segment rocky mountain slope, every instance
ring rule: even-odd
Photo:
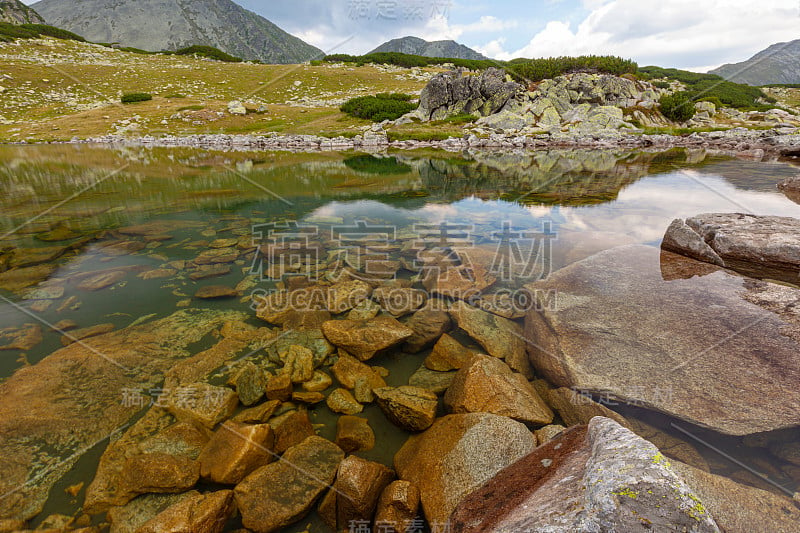
[[[473,50],[452,40],[435,41],[431,42],[415,37],[410,36],[389,41],[381,45],[369,53],[389,52],[393,52],[431,57],[456,58],[474,60],[484,60],[488,58]]]
[[[116,0],[42,0],[33,6],[49,24],[75,32],[94,42],[117,42],[123,45],[152,51],[173,50],[192,45],[212,45],[230,54],[251,60],[259,60],[270,63],[298,63],[324,55],[320,50],[285,32],[266,19],[243,8],[230,0],[138,0],[134,2],[123,2]]]
[[[0,22],[16,24],[34,23],[39,24],[44,23],[44,19],[35,11],[18,0],[0,0]]]
[[[710,72],[719,75],[731,81],[752,85],[761,85],[785,83],[790,84],[800,83],[800,39],[786,43],[779,43],[771,46],[765,50],[760,52],[748,60],[740,63],[727,64]]]

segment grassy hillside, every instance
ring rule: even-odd
[[[127,131],[131,134],[256,133],[279,132],[307,134],[354,135],[373,122],[346,116],[338,107],[349,98],[392,92],[418,94],[427,82],[413,77],[409,71],[392,72],[372,65],[345,67],[329,65],[267,65],[212,61],[190,56],[130,53],[101,45],[53,39],[28,39],[0,44],[0,136],[0,140],[62,140]],[[236,116],[227,113],[227,103],[238,99],[254,110],[265,104],[268,112]],[[118,102],[123,93],[152,93],[153,101],[124,105]],[[432,67],[422,70],[432,73],[442,70]]]

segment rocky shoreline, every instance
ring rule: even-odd
[[[622,134],[616,131],[601,132],[593,135],[562,133],[527,135],[494,133],[487,137],[469,136],[427,141],[410,140],[392,141],[382,129],[374,128],[364,134],[351,138],[329,138],[312,135],[287,135],[273,134],[261,136],[216,134],[179,136],[180,135],[130,137],[110,135],[50,144],[93,144],[158,147],[187,147],[220,150],[309,151],[380,151],[388,149],[411,150],[425,148],[440,149],[455,152],[467,150],[488,150],[570,148],[598,149],[603,148],[648,149],[692,148],[716,150],[756,159],[767,157],[796,157],[800,152],[800,128],[779,128],[771,130],[750,130],[739,128],[726,131],[693,133],[689,136],[633,134]]]

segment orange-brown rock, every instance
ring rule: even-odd
[[[375,529],[387,533],[405,533],[417,516],[420,503],[420,493],[418,488],[412,483],[402,480],[396,480],[391,483],[383,490],[378,503],[375,518]]]
[[[232,517],[236,510],[233,491],[229,490],[222,490],[204,494],[196,493],[174,504],[146,522],[135,531],[139,533],[221,533],[224,529],[228,520]]]
[[[305,409],[301,409],[288,412],[274,418],[269,421],[275,433],[275,442],[274,449],[275,453],[280,454],[309,437],[315,435],[314,429],[309,418],[308,413]]]
[[[338,360],[331,369],[335,377],[341,385],[350,390],[354,389],[359,379],[365,379],[372,389],[385,387],[386,383],[382,376],[376,370],[346,353],[340,353]]]
[[[375,436],[373,431],[369,424],[368,419],[349,415],[341,415],[337,421],[337,428],[335,442],[345,453],[352,453],[362,451],[368,451],[374,448],[375,444]]]
[[[394,466],[399,478],[412,483],[418,487],[425,516],[430,524],[436,524],[440,527],[447,523],[453,510],[464,497],[490,479],[499,471],[529,454],[535,448],[535,437],[524,425],[509,418],[486,413],[472,413],[460,415],[448,415],[437,420],[431,428],[420,434],[410,437],[394,457]]]
[[[425,359],[424,363],[427,368],[431,370],[443,372],[461,369],[475,353],[475,352],[465,347],[455,339],[446,333],[441,336],[434,346],[430,355]]]
[[[203,478],[221,484],[235,484],[239,482],[256,469],[273,461],[275,457],[273,450],[275,437],[271,426],[267,424],[251,425],[228,421],[221,425],[205,446],[198,459],[200,463],[200,473]]]
[[[408,386],[402,386],[397,388],[387,387],[373,390],[377,399],[377,403],[387,418],[397,426],[408,431],[423,431],[432,425],[435,419],[438,402],[438,397],[430,391],[416,387]]]
[[[381,316],[367,321],[336,320],[325,322],[322,328],[325,337],[333,344],[345,350],[361,361],[365,361],[372,358],[378,353],[398,345],[413,335],[413,331],[393,318]]]
[[[335,483],[337,524],[339,530],[349,530],[352,524],[360,522],[368,522],[372,520],[378,501],[383,490],[395,477],[394,471],[384,465],[352,455],[345,458],[339,465]]]
[[[452,328],[452,323],[449,313],[443,310],[432,308],[429,301],[429,305],[413,314],[406,324],[413,332],[412,336],[408,338],[404,346],[405,350],[411,353],[417,353],[438,340],[441,336]]]
[[[200,477],[200,466],[198,462],[188,458],[163,453],[153,452],[133,456],[126,461],[122,474],[122,485],[131,498],[137,494],[152,493],[176,493],[183,492],[193,487]]]
[[[521,374],[513,372],[503,361],[493,357],[482,355],[474,355],[456,375],[444,398],[445,405],[451,413],[487,412],[509,417],[521,422],[543,426],[552,422],[554,414],[527,379]]]
[[[489,355],[502,359],[514,370],[523,374],[526,378],[531,379],[533,375],[532,368],[527,356],[525,339],[522,327],[515,322],[473,307],[464,302],[458,301],[451,308],[450,313],[457,323],[459,327],[465,331],[485,349]]]
[[[322,492],[333,483],[339,464],[345,456],[342,450],[332,443],[320,437],[312,436],[287,450],[282,460],[262,467],[251,474],[235,488],[235,497],[245,527],[257,533],[270,533],[292,524],[306,515]]]

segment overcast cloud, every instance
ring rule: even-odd
[[[289,32],[330,53],[365,53],[389,39],[412,35],[430,40],[454,39],[493,58],[540,57],[593,53],[619,55],[635,59],[642,65],[654,64],[703,71],[725,63],[743,61],[769,45],[800,38],[800,0],[479,0],[472,2],[455,0],[234,0],[242,5],[268,18]]]

